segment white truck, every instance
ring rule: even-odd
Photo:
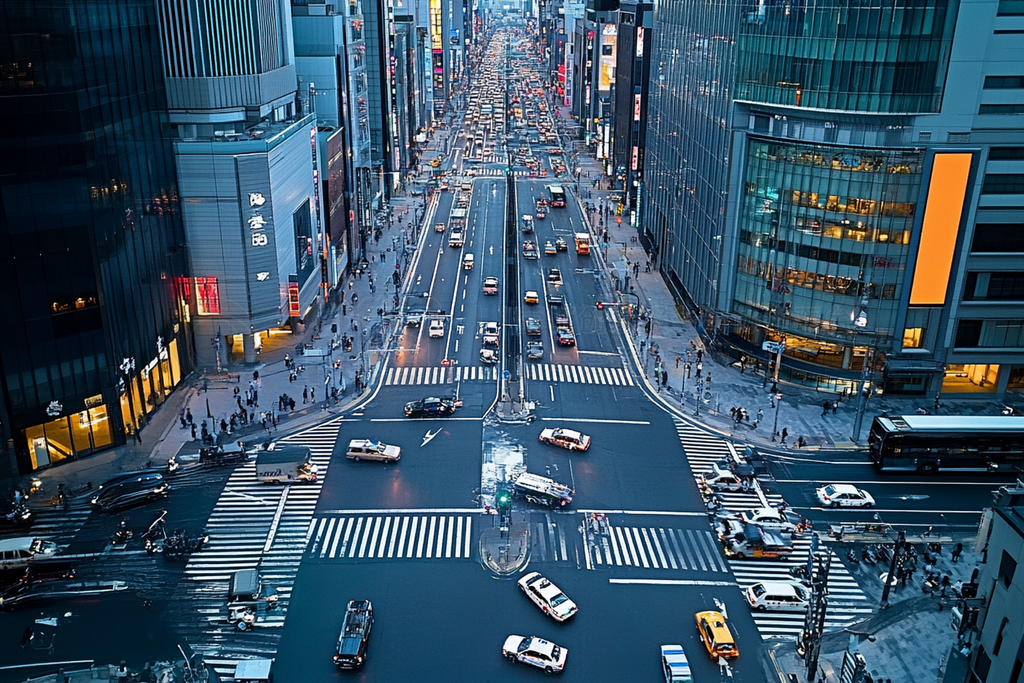
[[[461,248],[464,244],[464,233],[460,225],[452,228],[452,230],[449,235],[448,246],[455,248]]]
[[[316,481],[318,474],[318,467],[311,462],[311,452],[309,448],[296,446],[276,447],[272,446],[270,450],[260,450],[256,459],[256,478],[263,483],[292,483]]]

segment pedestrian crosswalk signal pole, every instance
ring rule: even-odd
[[[814,683],[818,668],[818,662],[827,608],[827,585],[832,555],[827,549],[824,558],[817,557],[817,569],[811,582],[811,597],[808,605],[802,637],[802,642],[798,644],[802,652],[798,651],[804,657],[807,667],[807,683]]]

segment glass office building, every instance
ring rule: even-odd
[[[1013,389],[1020,363],[993,365],[995,346],[973,341],[959,317],[970,311],[977,329],[1006,327],[1006,310],[983,309],[963,286],[1023,270],[1019,259],[972,263],[965,255],[977,222],[1024,225],[1020,204],[985,197],[984,183],[996,173],[1008,179],[1024,167],[1020,122],[1005,90],[1024,90],[1024,81],[1007,76],[1020,70],[1011,5],[986,1],[965,14],[955,0],[905,0],[885,6],[830,0],[823,3],[696,3],[668,0],[657,4],[639,230],[675,295],[690,309],[704,338],[725,355],[765,368],[775,363],[764,342],[783,343],[780,378],[837,392],[855,388],[868,377],[894,391],[974,391],[953,388],[948,374],[975,378],[992,391]],[[921,272],[932,268],[941,283],[926,297]],[[984,171],[990,153],[1002,160]]]
[[[165,102],[155,5],[147,0],[91,0],[87,4],[65,0],[23,1],[0,4],[0,251],[0,302],[6,327],[0,341],[3,442],[14,444],[4,461],[23,473],[120,444],[154,412],[193,365],[183,293],[186,273],[184,244],[171,147],[164,116]]]

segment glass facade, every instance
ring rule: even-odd
[[[804,108],[875,112],[938,112],[941,101],[958,7],[956,0],[901,0],[891,4],[863,3],[853,0],[835,0],[814,3],[792,2],[749,4],[742,12],[737,39],[736,99]]]
[[[4,442],[12,438],[21,472],[125,442],[126,433],[144,422],[193,364],[183,312],[186,259],[171,146],[163,113],[166,109],[155,4],[147,0],[27,1],[0,5],[0,183],[0,299],[6,330],[0,341],[0,375],[7,418],[2,426]]]
[[[744,188],[739,218],[739,244],[732,312],[753,323],[766,324],[778,333],[800,337],[799,343],[787,343],[787,354],[818,364],[847,369],[859,367],[864,347],[888,348],[894,335],[921,178],[922,153],[918,151],[876,150],[779,142],[751,139],[746,157]],[[753,336],[747,340],[759,345],[761,340]]]

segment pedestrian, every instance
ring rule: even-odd
[[[348,287],[350,291],[352,289],[354,284],[354,280],[349,280]]]
[[[179,419],[181,427],[179,428],[183,429],[187,429],[187,422],[183,414],[179,414]]]
[[[936,393],[934,400],[934,408],[937,412],[940,406],[940,395]]]
[[[191,430],[191,439],[194,440],[196,439],[196,435],[197,429],[195,423],[190,424]]]
[[[784,427],[781,433],[781,444],[785,444],[788,436],[788,429]]]
[[[386,252],[382,252],[380,256],[380,261],[381,263],[385,263],[386,261]]]
[[[662,371],[661,376],[662,382],[661,382],[663,386],[666,386],[668,381],[668,375],[667,371],[663,370]]]
[[[832,401],[831,407],[833,416],[837,414],[838,407],[839,405],[838,401]]]
[[[822,405],[822,412],[821,416],[826,416],[828,411],[830,407],[830,403],[829,401],[825,401]]]
[[[315,403],[315,387],[312,387],[310,391],[310,403]]]
[[[952,562],[957,563],[963,551],[963,546],[962,542],[958,542],[955,547],[951,555]]]
[[[681,359],[679,356],[676,356],[675,359],[675,368],[678,369]]]
[[[289,398],[289,409],[290,411],[294,411],[296,406],[296,402],[294,398]]]
[[[702,372],[702,362],[698,361],[696,368],[696,377],[700,379]]]
[[[134,436],[135,440],[139,445],[143,445],[143,440],[142,442],[140,430],[141,429],[137,428],[134,431]]]
[[[801,448],[806,445],[806,441],[804,440],[803,436],[799,436],[796,445],[797,448]]]
[[[960,597],[962,594],[962,589],[964,584],[963,581],[958,579],[956,583],[954,584],[953,589],[953,593],[956,597]]]
[[[757,412],[756,419],[757,422],[760,422],[763,418],[763,409],[759,408]]]
[[[186,414],[185,416],[187,421],[189,425],[193,425],[194,423],[192,414],[190,410],[190,408],[186,408]]]
[[[950,577],[944,574],[940,582],[940,597],[945,597],[946,590],[951,587]]]
[[[309,394],[308,385],[304,385],[303,394],[303,404],[307,404],[309,401]]]
[[[223,417],[220,422],[220,427],[222,432],[227,432],[228,426],[227,422]]]

